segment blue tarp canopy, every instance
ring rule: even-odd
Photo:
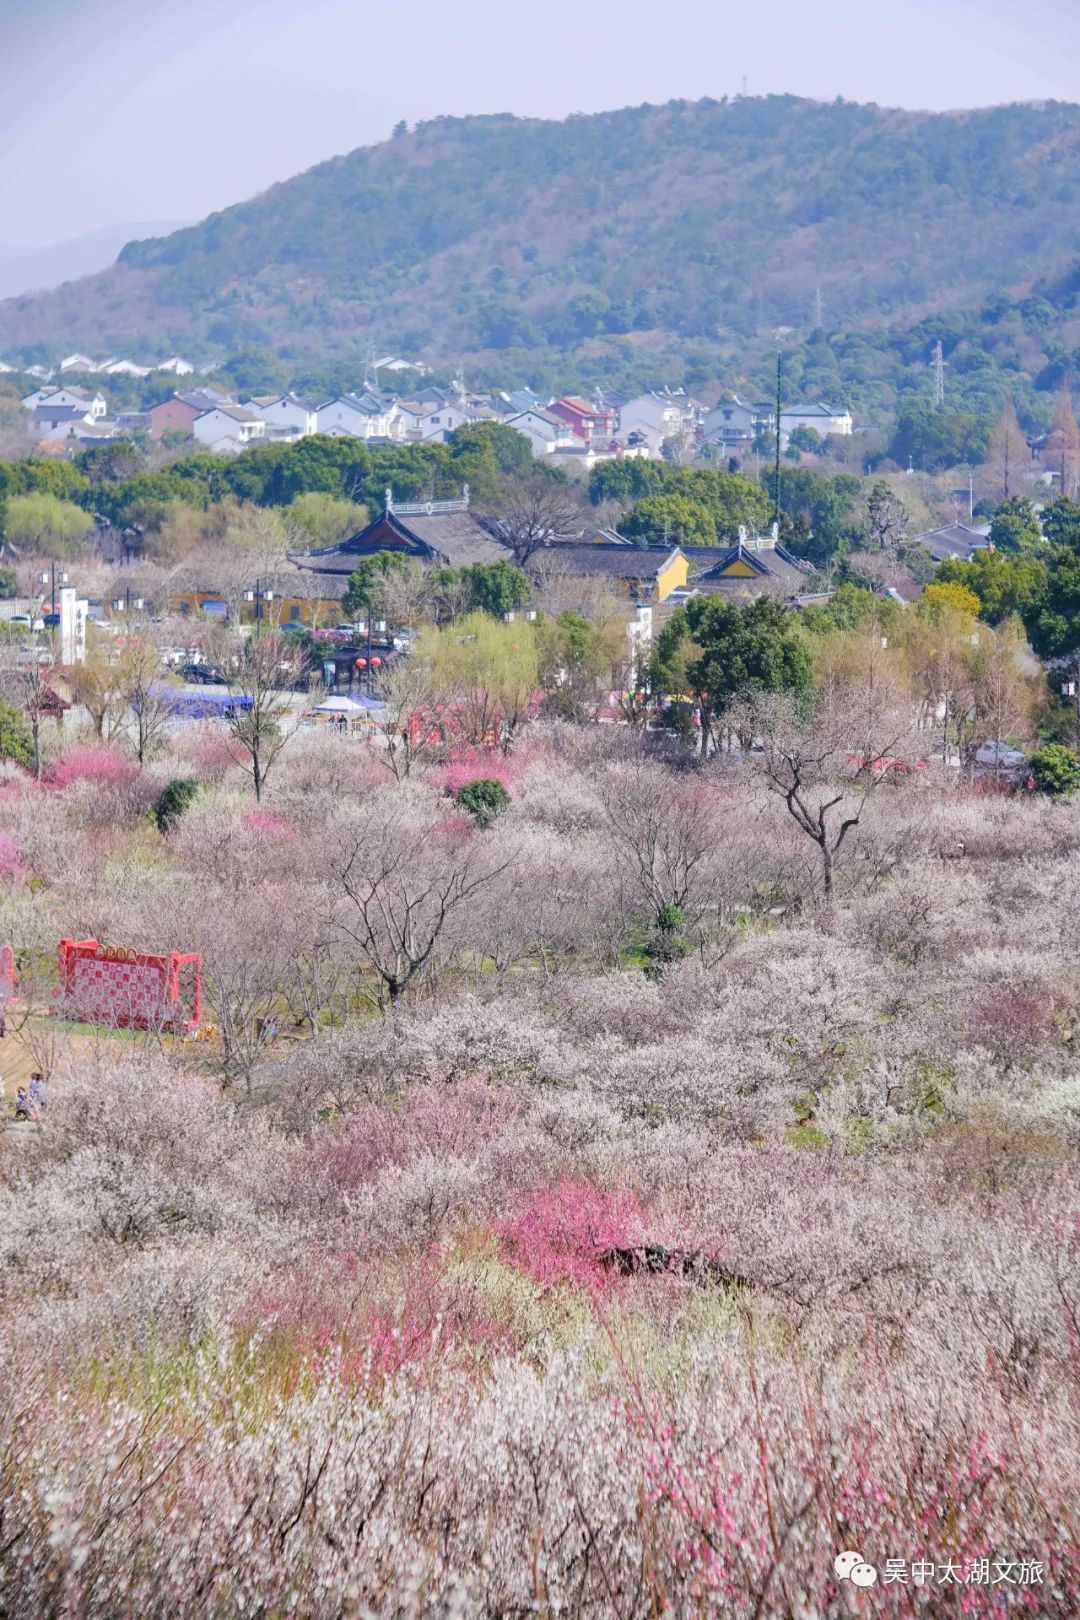
[[[208,691],[204,689],[179,689],[165,686],[151,688],[155,701],[161,702],[166,711],[177,718],[198,719],[225,717],[238,710],[249,710],[254,706],[250,696],[236,694],[226,691]]]

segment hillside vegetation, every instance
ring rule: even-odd
[[[817,289],[829,328],[884,327],[1065,276],[1080,252],[1080,108],[1057,102],[944,115],[777,96],[641,107],[553,122],[503,115],[435,120],[329,162],[186,230],[125,246],[116,267],[54,292],[0,303],[0,352],[33,355],[66,347],[144,353],[176,348],[205,356],[265,344],[298,364],[362,354],[369,341],[512,378],[565,373],[611,381],[679,363],[689,373],[712,375],[784,326],[799,340],[813,328]]]

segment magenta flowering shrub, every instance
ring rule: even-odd
[[[114,788],[125,788],[134,782],[138,774],[138,766],[109,748],[79,746],[66,751],[47,771],[45,779],[47,785],[61,792],[77,782],[86,782]]]
[[[215,728],[208,727],[195,745],[191,755],[201,778],[208,781],[220,781],[231,767],[239,762],[241,756],[236,746],[228,736]]]
[[[593,1292],[608,1286],[614,1274],[612,1262],[613,1250],[629,1250],[643,1243],[647,1228],[647,1213],[632,1190],[618,1187],[608,1190],[596,1186],[564,1179],[552,1186],[535,1187],[521,1199],[513,1213],[498,1229],[512,1264],[540,1284],[548,1285],[565,1282]]]
[[[109,748],[78,746],[63,755],[49,768],[43,786],[62,800],[76,838],[80,828],[91,836],[113,832],[133,826],[151,809],[160,791],[160,785],[154,776]]]
[[[519,777],[520,769],[518,761],[512,756],[503,755],[497,751],[474,748],[458,748],[443,768],[442,781],[446,792],[456,798],[464,786],[478,780],[495,780],[510,794]]]
[[[236,1324],[256,1338],[271,1367],[290,1384],[309,1373],[368,1390],[390,1377],[432,1369],[479,1367],[485,1358],[511,1346],[511,1321],[493,1317],[482,1299],[453,1270],[458,1257],[433,1245],[415,1260],[389,1267],[351,1250],[311,1254],[302,1270],[291,1269],[239,1310]]]
[[[293,828],[285,817],[274,811],[260,808],[247,811],[244,816],[244,825],[260,841],[284,843],[292,842],[296,836]]]
[[[844,1588],[832,1567],[836,1550],[854,1548],[877,1569],[871,1612],[897,1617],[1000,1614],[1065,1615],[1080,1596],[1074,1556],[1075,1527],[1063,1535],[1046,1515],[1051,1503],[1030,1496],[1027,1472],[1031,1436],[1010,1447],[1001,1427],[995,1442],[972,1410],[950,1405],[933,1436],[913,1432],[906,1391],[891,1397],[881,1388],[870,1345],[863,1398],[846,1412],[836,1406],[836,1386],[811,1387],[801,1378],[789,1397],[767,1379],[728,1410],[727,1445],[703,1414],[635,1394],[628,1403],[628,1420],[642,1443],[646,1537],[656,1556],[654,1599],[681,1593],[704,1613],[721,1604],[731,1614],[791,1615],[809,1600],[818,1612],[843,1612]],[[988,1426],[1005,1415],[987,1413]],[[1017,1538],[1018,1514],[1026,1529]]]
[[[397,1109],[366,1102],[350,1113],[340,1130],[324,1133],[315,1145],[311,1156],[315,1179],[328,1197],[356,1191],[386,1170],[424,1156],[440,1161],[469,1158],[507,1129],[515,1110],[514,1098],[476,1080],[465,1080],[451,1088],[443,1084],[422,1086],[410,1091]]]

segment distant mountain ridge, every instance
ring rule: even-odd
[[[180,222],[159,222],[106,226],[64,241],[37,247],[28,247],[6,243],[0,244],[0,299],[44,289],[52,289],[63,283],[93,274],[111,265],[127,242],[149,236],[159,236],[182,228]]]
[[[638,107],[555,122],[504,115],[440,119],[325,163],[192,227],[125,246],[116,265],[70,287],[0,303],[0,354],[68,350],[206,354],[264,345],[302,365],[362,353],[369,340],[417,357],[500,369],[509,380],[548,362],[584,361],[597,376],[617,373],[644,351],[685,357],[731,354],[785,327],[806,335],[819,301],[833,327],[912,320],[943,306],[1026,289],[1080,259],[1080,108],[1059,102],[934,115],[777,96]]]

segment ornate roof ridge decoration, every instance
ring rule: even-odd
[[[468,511],[470,499],[469,486],[467,482],[463,485],[462,496],[456,499],[419,501],[395,503],[392,488],[388,486],[385,492],[385,511],[387,516],[428,515],[455,513]]]

